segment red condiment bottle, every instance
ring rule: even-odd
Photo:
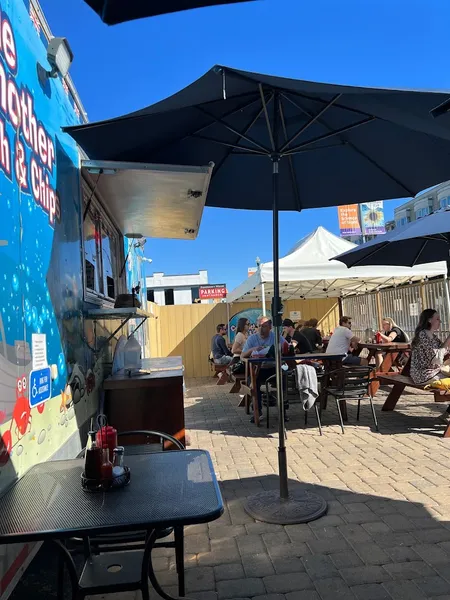
[[[102,450],[101,478],[103,480],[108,480],[112,479],[113,475],[113,467],[112,463],[109,459],[109,450],[110,449],[106,448]]]
[[[101,448],[109,450],[109,457],[113,458],[114,449],[118,446],[117,435],[117,431],[113,426],[108,425],[100,428],[97,432],[96,439],[97,443]]]

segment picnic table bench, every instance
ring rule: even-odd
[[[410,361],[409,359],[401,374],[399,373],[377,373],[376,378],[381,385],[392,385],[392,388],[382,408],[382,411],[393,411],[397,403],[405,388],[409,387],[433,394],[435,402],[448,402],[450,405],[450,393],[443,390],[434,389],[426,390],[425,388],[426,384],[415,384],[409,375],[410,369]],[[450,438],[450,422],[444,431],[443,438]]]
[[[376,373],[371,384],[371,391],[372,397],[375,397],[380,385],[380,379],[377,375],[382,375],[393,372],[395,369],[399,372],[403,372],[402,362],[406,356],[409,358],[411,348],[410,343],[380,342],[382,343],[360,343],[355,353],[358,357],[364,349],[368,350],[367,360],[369,364],[372,358],[376,359],[379,354],[383,355],[382,361]]]

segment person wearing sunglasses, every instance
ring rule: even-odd
[[[234,341],[232,348],[233,358],[239,357],[240,358],[242,351],[249,334],[250,323],[247,318],[241,317],[243,318],[239,318],[236,330]]]
[[[331,354],[344,354],[343,364],[357,366],[368,363],[364,359],[351,353],[351,350],[356,349],[359,342],[359,338],[353,335],[351,330],[352,322],[350,317],[346,316],[342,316],[339,321],[339,326],[335,328],[327,346],[326,353]]]

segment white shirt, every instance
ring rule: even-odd
[[[326,351],[326,353],[335,354],[343,354],[347,355],[349,350],[350,341],[353,336],[351,330],[346,327],[342,326],[335,327],[335,329],[329,341]]]

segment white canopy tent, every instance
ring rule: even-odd
[[[348,268],[343,263],[329,259],[353,248],[355,244],[338,237],[319,225],[315,231],[299,241],[289,253],[279,261],[280,289],[282,300],[305,298],[343,297],[354,294],[374,291],[383,287],[402,284],[411,281],[419,281],[427,277],[446,276],[447,272],[446,262],[431,263],[410,268],[385,266],[357,267]],[[267,301],[273,294],[273,262],[262,264],[259,270],[227,295],[227,303],[260,301],[262,283]]]

